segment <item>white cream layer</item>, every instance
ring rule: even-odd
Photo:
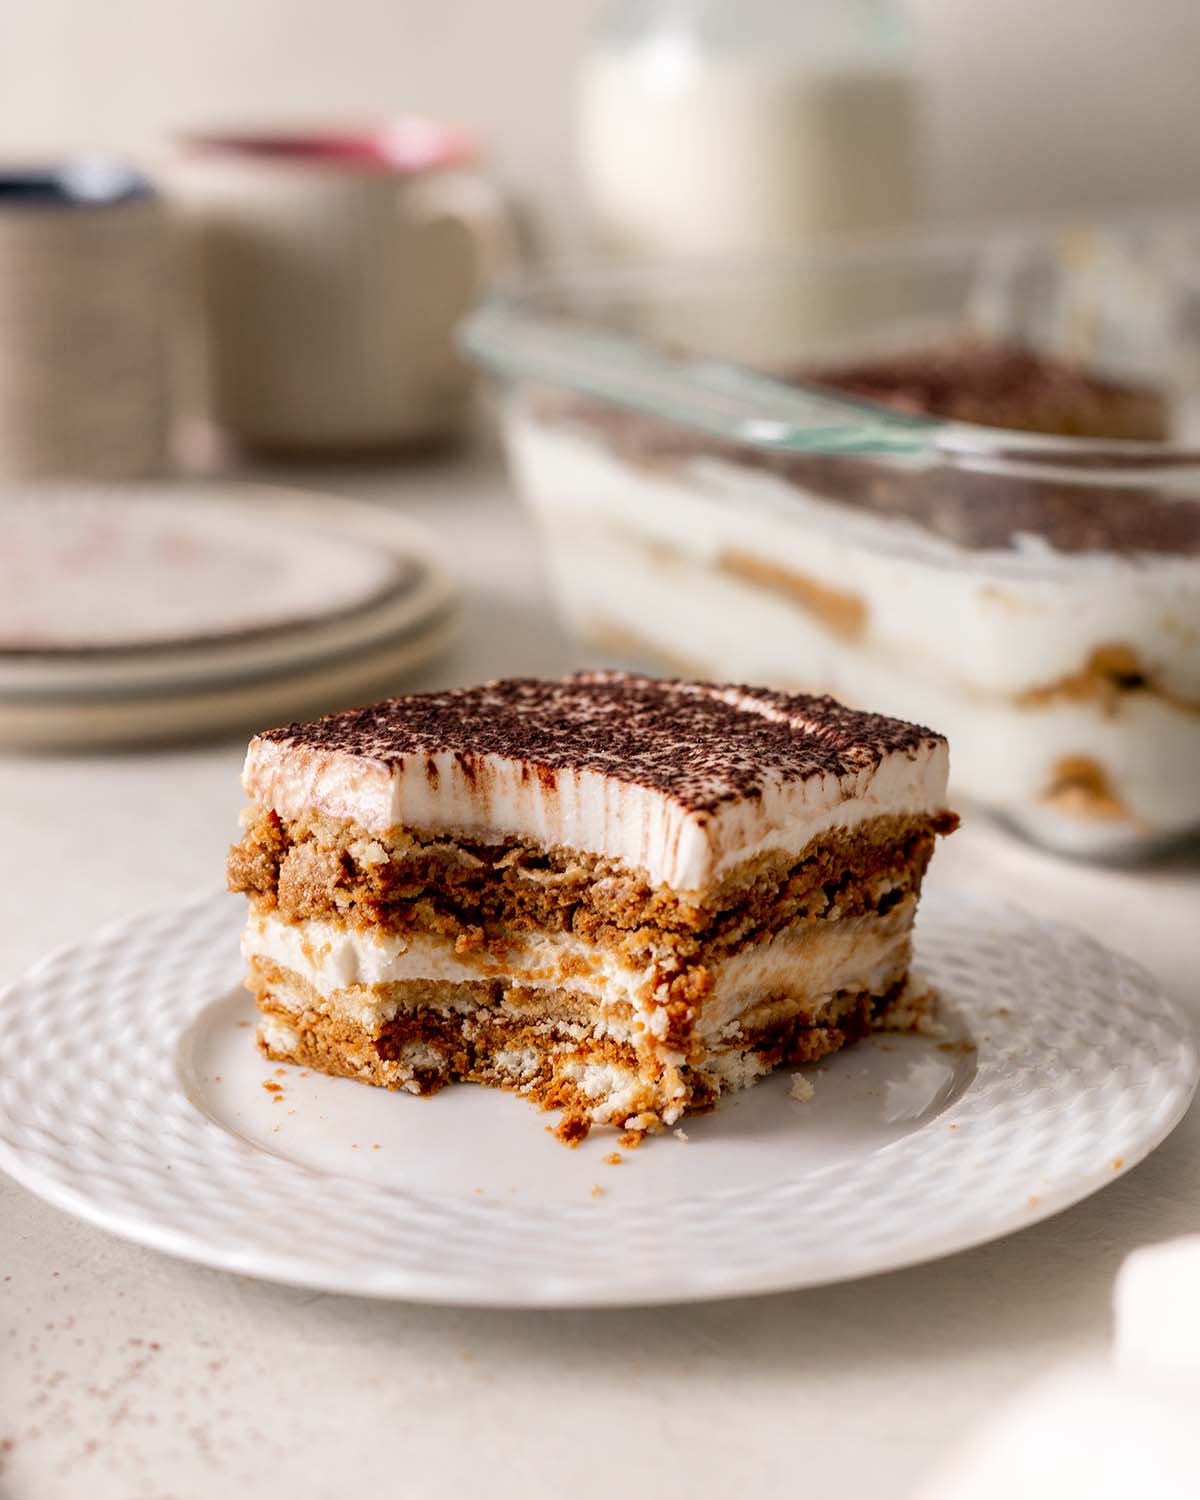
[[[454,753],[409,755],[390,765],[340,752],[255,738],[249,745],[242,780],[247,793],[259,804],[290,820],[314,812],[353,821],[376,835],[403,826],[493,841],[514,836],[544,847],[580,850],[645,871],[651,882],[685,892],[699,892],[743,861],[767,851],[800,852],[815,836],[886,814],[921,815],[944,807],[948,767],[946,744],[931,739],[912,752],[895,752],[847,776],[776,777],[758,797],[732,799],[711,812],[697,812],[664,791],[583,768],[563,768],[546,777],[529,777],[524,762],[489,753],[474,758],[469,773]],[[731,690],[720,696],[749,713],[779,718],[777,710]],[[797,734],[805,733],[809,721],[794,718]],[[679,692],[708,691],[683,685]]]
[[[392,1020],[402,1007],[402,1000],[371,994],[373,987],[415,980],[460,983],[502,977],[515,989],[570,989],[594,1001],[607,1033],[625,1040],[635,1031],[660,1032],[665,1018],[653,1000],[678,970],[669,959],[640,969],[622,965],[615,957],[568,935],[557,934],[511,949],[503,966],[483,953],[457,955],[451,942],[426,936],[410,939],[347,928],[331,922],[288,923],[274,914],[251,914],[243,935],[243,956],[267,959],[296,974],[326,1000],[336,997],[337,1008],[372,1031]],[[704,1003],[697,1032],[710,1045],[728,1043],[742,1015],[769,997],[799,996],[819,1004],[840,991],[865,989],[881,994],[906,971],[913,902],[904,900],[885,916],[808,922],[711,964],[715,988]],[[634,1025],[620,1025],[604,1012],[627,1005],[633,1013]],[[474,1009],[474,1002],[464,998],[463,1009]]]
[[[512,943],[503,965],[485,952],[456,953],[453,942],[426,935],[406,937],[357,929],[329,921],[288,922],[273,914],[251,914],[243,934],[243,956],[265,958],[294,972],[325,998],[344,991],[418,980],[457,983],[502,978],[521,988],[571,988],[600,1002],[628,1004],[636,1009],[648,1004],[663,973],[657,965],[637,970],[618,964],[614,957],[567,934],[546,935],[526,944]],[[372,999],[364,995],[359,1006],[363,1017],[389,1021],[400,1007],[399,1002]]]
[[[910,899],[901,902],[883,917],[874,916],[806,922],[712,964],[714,991],[705,1001],[695,1032],[710,1047],[728,1046],[743,1026],[755,1024],[754,1012],[765,1003],[799,998],[818,1009],[840,993],[864,990],[881,996],[907,972],[910,955],[910,933],[915,903]]]

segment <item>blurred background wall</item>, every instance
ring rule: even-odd
[[[597,0],[61,0],[0,3],[0,152],[9,155],[80,144],[146,148],[174,126],[213,122],[372,117],[403,110],[430,112],[470,122],[489,144],[494,164],[534,211],[549,245],[570,246],[579,235],[571,181],[572,69]],[[956,218],[1017,210],[1087,209],[1132,203],[1200,202],[1200,0],[912,0],[923,29],[928,63],[929,205],[936,216]]]

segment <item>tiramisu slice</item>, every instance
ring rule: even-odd
[[[944,806],[948,750],[942,737],[904,722],[847,710],[831,699],[598,672],[552,682],[513,680],[433,695],[408,697],[259,735],[250,744],[243,779],[252,804],[229,862],[230,885],[251,901],[243,946],[262,1019],[258,1039],[268,1057],[425,1095],[456,1079],[512,1088],[564,1113],[561,1134],[576,1140],[595,1122],[641,1131],[667,1125],[779,1065],[812,1061],[914,1009],[906,989],[914,908],[935,837],[957,822]]]

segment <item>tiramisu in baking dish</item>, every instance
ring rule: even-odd
[[[655,662],[690,675],[769,683],[940,726],[954,746],[954,790],[1047,844],[1079,854],[1138,854],[1200,829],[1200,452],[1170,439],[1200,364],[1181,324],[1156,381],[1137,368],[1035,345],[1032,330],[1107,327],[1101,314],[1052,317],[1052,276],[1014,278],[1042,298],[1011,330],[971,328],[976,270],[968,256],[942,266],[885,262],[857,299],[849,294],[864,266],[850,263],[827,301],[778,292],[779,308],[794,312],[794,343],[761,312],[769,274],[744,280],[759,314],[739,321],[729,280],[663,276],[629,283],[560,280],[484,308],[467,337],[477,357],[504,376],[504,428],[515,484],[538,524],[559,609],[575,633],[627,661]],[[719,332],[771,343],[773,360],[694,359],[677,346],[691,319],[700,345]],[[1149,316],[1131,297],[1125,321],[1107,341],[1118,351],[1168,319]],[[854,420],[820,427],[822,392]],[[1081,256],[1053,270],[1064,287]],[[874,333],[872,307],[888,314]]]
[[[942,736],[901,721],[845,709],[830,699],[600,672],[554,681],[515,680],[403,699],[257,735],[247,753],[243,783],[251,800],[242,841],[229,854],[230,887],[250,898],[243,948],[260,1015],[259,1043],[270,1058],[424,1095],[458,1079],[513,1089],[563,1113],[560,1134],[578,1140],[595,1122],[653,1131],[784,1064],[813,1061],[881,1026],[913,1024],[926,1001],[909,979],[911,929],[923,875],[937,837],[957,822],[946,806],[947,746]]]

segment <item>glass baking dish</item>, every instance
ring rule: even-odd
[[[501,378],[504,435],[515,485],[537,521],[562,618],[587,642],[683,673],[830,693],[848,702],[924,722],[949,735],[956,791],[1047,846],[1082,855],[1120,858],[1159,849],[1200,829],[1200,222],[1168,218],[1084,229],[1021,229],[976,236],[892,236],[767,266],[628,265],[549,272],[495,292],[464,329],[467,352]]]

